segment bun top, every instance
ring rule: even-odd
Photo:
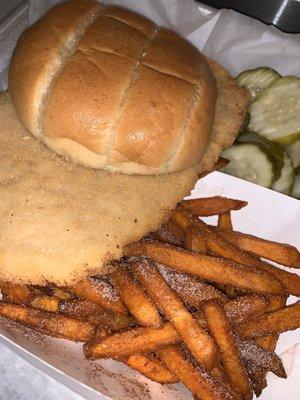
[[[158,27],[144,17],[115,6],[104,6],[92,0],[74,0],[55,6],[44,17],[23,33],[15,50],[10,69],[9,84],[13,102],[20,117],[28,130],[56,152],[85,166],[129,174],[161,174],[180,170],[201,163],[204,153],[213,145],[212,129],[217,93],[214,75],[208,63],[195,47],[172,31]]]

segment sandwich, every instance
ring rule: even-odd
[[[107,273],[110,261],[120,259],[126,245],[155,230],[169,218],[170,212],[183,197],[190,193],[200,173],[211,169],[223,149],[232,144],[243,122],[249,98],[248,92],[239,86],[221,66],[205,57],[193,46],[174,32],[157,26],[145,17],[115,6],[105,6],[93,0],[71,0],[56,6],[20,36],[12,59],[9,76],[9,92],[1,95],[0,168],[1,174],[0,280],[13,283],[71,285],[89,275]]]

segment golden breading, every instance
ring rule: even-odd
[[[219,91],[215,119],[214,134],[217,148],[208,149],[205,164],[174,173],[157,176],[131,176],[91,170],[63,160],[34,139],[24,128],[17,117],[9,96],[5,93],[0,98],[0,190],[1,194],[0,213],[1,217],[0,234],[0,280],[16,283],[44,284],[48,281],[61,285],[71,285],[89,275],[108,272],[104,263],[122,256],[122,249],[126,244],[139,239],[147,233],[156,229],[166,221],[177,202],[191,192],[199,172],[212,167],[220,153],[220,149],[232,142],[243,120],[248,97],[244,89],[239,88],[226,71],[215,63],[211,62],[217,81]]]
[[[217,160],[222,150],[230,146],[233,142],[243,123],[246,113],[246,109],[250,102],[250,93],[244,88],[240,87],[224,68],[214,61],[207,59],[208,62],[215,76],[217,83],[218,95],[216,105],[215,115],[213,129],[213,138],[203,158],[200,166],[201,170],[210,170],[212,166]]]
[[[65,161],[29,134],[19,122],[9,96],[5,94],[0,97],[0,191],[1,195],[0,210],[1,221],[0,228],[0,280],[15,283],[44,284],[48,281],[61,285],[70,285],[90,274],[105,272],[104,263],[112,259],[118,259],[122,254],[122,247],[130,242],[137,240],[150,231],[157,229],[169,216],[169,211],[175,207],[177,202],[190,192],[197,178],[198,166],[169,175],[153,176],[131,176],[119,174],[110,174],[103,171],[90,169]]]

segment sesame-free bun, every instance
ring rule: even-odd
[[[19,117],[30,132],[59,154],[86,166],[116,172],[147,175],[162,174],[181,170],[201,163],[205,153],[215,146],[212,129],[217,97],[216,79],[208,62],[195,47],[172,31],[158,27],[149,20],[130,11],[114,6],[105,6],[91,0],[73,0],[55,6],[41,19],[23,33],[14,52],[9,74],[9,89]]]

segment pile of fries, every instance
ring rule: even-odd
[[[274,353],[279,333],[300,328],[300,302],[285,306],[288,295],[300,296],[300,276],[261,260],[268,259],[287,267],[300,268],[300,257],[297,249],[289,245],[277,243],[233,231],[231,213],[246,206],[247,202],[220,197],[213,197],[182,201],[171,215],[171,219],[158,230],[147,237],[127,246],[123,259],[112,264],[110,275],[90,277],[71,287],[57,287],[52,284],[45,286],[0,284],[2,296],[0,304],[0,315],[52,336],[82,342],[85,356],[89,359],[113,359],[121,361],[153,380],[163,384],[182,382],[192,393],[194,398],[203,400],[252,399],[254,392],[258,397],[266,386],[266,373],[270,371],[282,378],[287,377],[281,359]],[[218,214],[218,226],[209,225],[199,218]]]

